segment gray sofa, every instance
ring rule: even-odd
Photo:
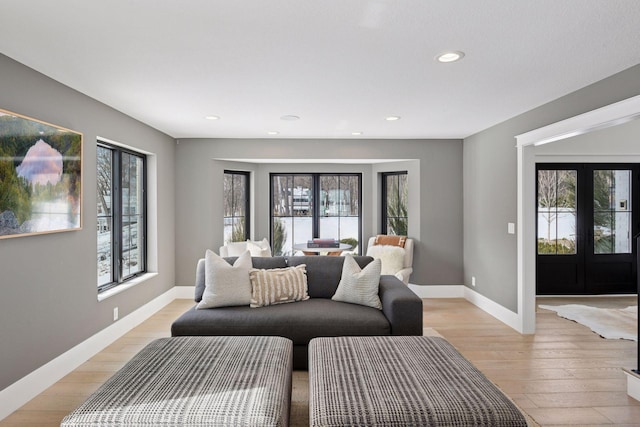
[[[290,339],[294,342],[293,361],[294,369],[308,369],[307,347],[311,339],[316,337],[402,335],[422,335],[422,300],[395,276],[385,275],[380,277],[379,294],[382,305],[382,310],[360,305],[331,300],[341,279],[343,258],[338,256],[294,256],[290,257],[252,257],[253,268],[268,269],[306,264],[309,299],[304,301],[253,308],[246,306],[225,307],[197,310],[194,306],[173,322],[171,329],[172,336],[282,336]],[[200,302],[205,286],[204,258],[197,263],[196,276],[195,301]],[[361,268],[367,265],[374,258],[363,256],[355,256]],[[225,258],[231,265],[238,258]]]

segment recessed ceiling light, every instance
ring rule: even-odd
[[[360,131],[356,132],[352,132],[351,135],[355,136],[359,136],[363,134],[363,132],[359,132]]]
[[[277,135],[280,133],[277,131],[268,131],[267,134],[270,135]]]
[[[213,115],[210,115],[203,117],[208,120],[219,120],[220,118],[219,116]]]
[[[396,121],[400,119],[402,117],[398,116],[388,116],[384,119],[388,121]]]
[[[290,121],[295,121],[300,119],[300,117],[295,115],[285,115],[280,117],[281,120]]]
[[[444,52],[440,54],[435,57],[436,61],[443,63],[447,63],[454,62],[461,60],[465,55],[464,52],[458,51],[447,51],[449,52]]]

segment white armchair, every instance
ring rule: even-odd
[[[406,237],[404,247],[383,245],[375,245],[376,237],[369,238],[366,255],[381,259],[382,265],[382,274],[389,274],[394,275],[405,284],[409,284],[409,278],[412,272],[413,248],[413,239]]]
[[[261,241],[253,241],[249,240],[240,242],[230,242],[220,247],[219,253],[221,257],[232,257],[239,256],[246,251],[249,250],[252,257],[271,257],[272,255],[270,245],[266,238]]]

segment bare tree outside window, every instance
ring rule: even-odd
[[[576,254],[576,209],[577,205],[576,194],[577,170],[538,170],[538,254]]]
[[[249,204],[249,181],[250,173],[243,171],[224,171],[223,190],[224,216],[224,239],[225,243],[231,242],[246,241],[249,237],[249,213],[250,209]]]
[[[382,187],[383,191],[382,198],[383,213],[382,226],[382,233],[384,234],[408,236],[408,176],[407,172],[391,172],[382,174]]]

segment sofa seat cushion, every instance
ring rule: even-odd
[[[365,336],[390,335],[391,331],[389,322],[382,312],[374,308],[319,298],[312,298],[305,301],[257,308],[243,307],[225,307],[201,310],[191,309],[185,313],[172,324],[171,330],[173,336],[191,335],[196,336],[241,336],[246,335],[279,336],[291,339],[295,345],[307,345],[312,338],[331,336]]]

